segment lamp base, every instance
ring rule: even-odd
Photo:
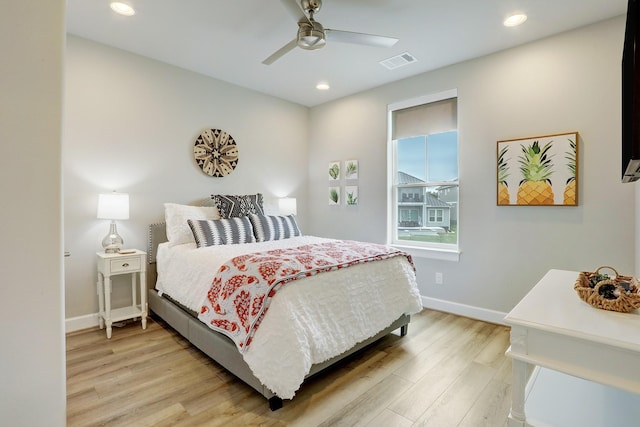
[[[117,229],[115,221],[112,221],[110,225],[110,229],[108,234],[104,238],[102,241],[102,245],[104,249],[105,253],[119,253],[124,243],[123,238],[117,233]]]
[[[121,248],[119,247],[110,247],[108,246],[104,248],[104,252],[107,253],[119,253]]]

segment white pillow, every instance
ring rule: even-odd
[[[187,243],[194,243],[195,241],[193,234],[188,224],[187,220],[214,220],[221,219],[217,208],[208,206],[198,206],[184,205],[172,203],[164,203],[165,211],[166,233],[170,246]]]

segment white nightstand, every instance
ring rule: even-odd
[[[146,329],[147,308],[146,293],[146,253],[137,249],[130,253],[111,253],[97,252],[97,269],[98,273],[97,290],[99,301],[99,321],[101,330],[106,325],[107,338],[111,338],[112,330],[112,323],[119,321],[140,317],[142,322],[142,328]],[[131,273],[132,306],[114,309],[111,308],[111,276]],[[136,286],[137,278],[139,278],[140,304],[137,303],[137,293]]]

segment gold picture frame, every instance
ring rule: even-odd
[[[498,206],[578,206],[578,148],[579,132],[575,132],[497,141],[497,196],[496,200]]]

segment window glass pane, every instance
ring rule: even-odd
[[[397,140],[397,157],[398,185],[427,182],[437,182],[458,181],[458,154],[457,131],[440,133]]]
[[[397,158],[398,184],[409,184],[412,179],[417,182],[425,182],[427,174],[427,147],[426,142],[427,140],[425,136],[420,136],[416,137],[406,138],[397,141]]]
[[[428,149],[427,162],[427,181],[432,182],[458,181],[458,154],[457,131],[452,131],[437,134],[432,134],[427,137],[427,145]]]
[[[444,186],[430,186],[399,187],[397,197],[397,216],[398,220],[397,229],[397,240],[403,240],[450,244],[457,244],[458,192],[458,185]]]

